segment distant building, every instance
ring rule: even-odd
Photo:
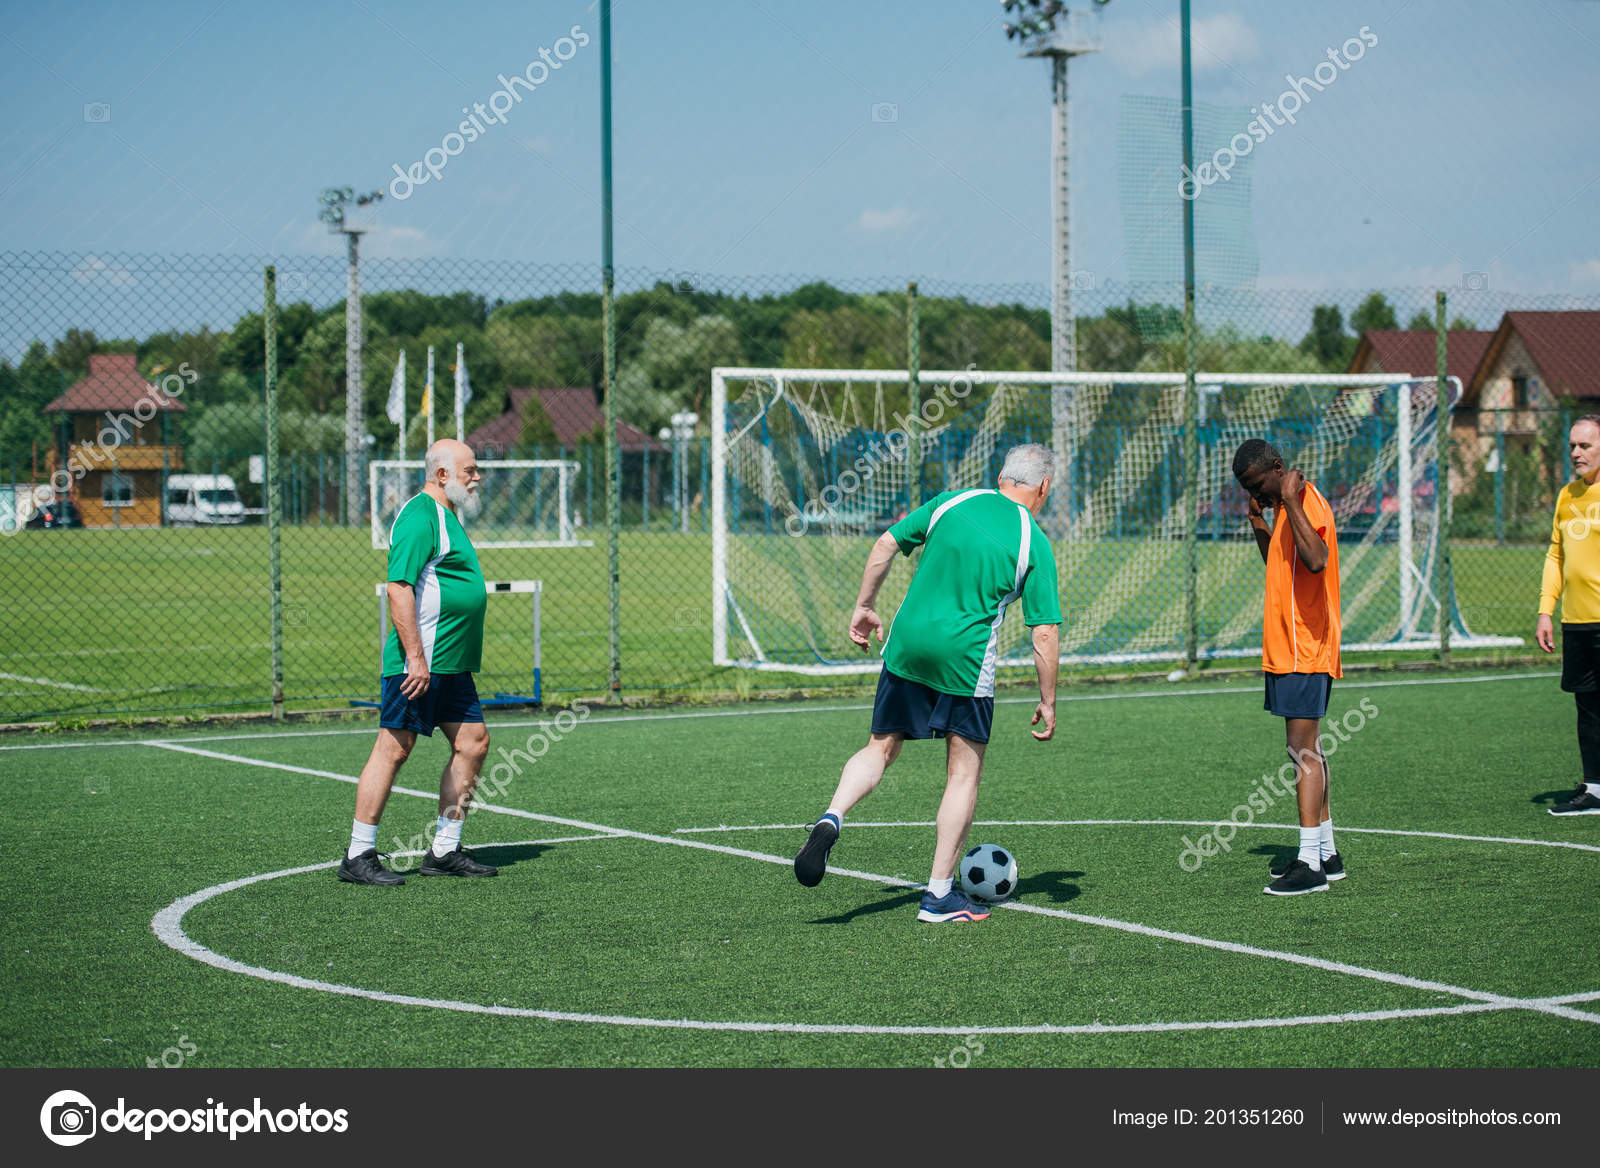
[[[182,448],[167,441],[170,430],[167,415],[184,410],[185,404],[139,375],[134,354],[94,354],[89,357],[89,374],[43,408],[45,414],[66,415],[69,432],[65,469],[73,478],[72,498],[76,502],[85,527],[128,527],[159,526],[162,518],[161,488],[163,472],[182,470]],[[50,468],[53,478],[61,468],[59,451],[53,451]]]
[[[583,387],[519,388],[507,389],[504,414],[466,434],[466,441],[480,458],[506,458],[514,448],[522,447],[525,408],[530,398],[536,397],[550,422],[557,444],[571,453],[580,442],[603,434],[604,416],[592,390]],[[619,419],[616,424],[619,449],[624,453],[665,452],[668,448],[631,423]]]
[[[1578,311],[1507,311],[1495,330],[1451,330],[1447,336],[1447,375],[1458,378],[1464,388],[1451,422],[1452,439],[1460,458],[1452,487],[1457,496],[1470,488],[1478,469],[1488,463],[1489,454],[1503,435],[1509,458],[1535,455],[1541,415],[1547,420],[1564,399],[1576,399],[1600,413],[1600,311]],[[1355,373],[1407,373],[1421,378],[1435,374],[1435,333],[1428,330],[1373,330],[1362,335],[1348,371]],[[1559,450],[1552,456],[1560,460],[1565,452]]]

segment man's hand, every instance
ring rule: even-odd
[[[1285,471],[1281,477],[1281,494],[1286,506],[1292,499],[1297,505],[1301,491],[1306,486],[1306,481],[1302,473],[1297,469],[1290,469]]]
[[[870,636],[875,631],[879,645],[883,643],[883,623],[880,617],[870,606],[858,604],[854,610],[849,628],[850,639],[865,651],[870,651]]]
[[[1030,724],[1037,725],[1042,720],[1044,724],[1044,730],[1030,730],[1031,735],[1038,741],[1047,741],[1052,737],[1055,729],[1056,719],[1054,706],[1041,702],[1036,705]]]
[[[1553,628],[1553,621],[1551,616],[1547,614],[1540,614],[1537,619],[1535,632],[1536,640],[1540,648],[1547,653],[1552,653],[1554,649]]]
[[[1247,494],[1248,504],[1248,519],[1252,527],[1259,525],[1265,526],[1265,519],[1263,509],[1254,495]]]
[[[400,691],[407,700],[414,700],[428,690],[430,679],[429,664],[420,654],[406,657],[406,673],[400,685]]]

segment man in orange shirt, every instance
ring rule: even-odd
[[[1263,633],[1264,709],[1285,719],[1287,750],[1295,763],[1301,844],[1295,859],[1272,867],[1273,880],[1263,891],[1276,896],[1326,891],[1330,881],[1344,878],[1344,864],[1334,846],[1330,809],[1330,771],[1318,743],[1321,717],[1325,717],[1333,679],[1342,677],[1340,658],[1341,629],[1337,539],[1332,509],[1325,497],[1296,470],[1286,469],[1278,451],[1262,439],[1250,439],[1239,446],[1232,463],[1236,479],[1249,495],[1249,520],[1266,569]],[[1274,524],[1269,529],[1262,514],[1265,507],[1274,508]]]

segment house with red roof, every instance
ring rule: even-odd
[[[72,478],[69,494],[77,504],[85,527],[130,527],[159,526],[162,517],[161,488],[164,472],[182,470],[182,447],[169,442],[169,416],[186,408],[171,392],[146,380],[138,372],[136,354],[90,354],[88,374],[43,408],[45,414],[65,414],[70,436],[63,468],[58,450],[51,455],[52,482],[60,483],[59,471],[64,469]]]
[[[1510,457],[1534,455],[1541,422],[1567,398],[1589,403],[1600,413],[1600,311],[1516,311],[1505,312],[1495,330],[1451,330],[1447,335],[1446,374],[1460,379],[1464,391],[1452,417],[1452,438],[1461,457],[1453,486],[1457,495],[1470,488],[1477,469],[1485,465],[1497,441],[1506,441]],[[1431,376],[1436,368],[1435,333],[1427,330],[1371,330],[1362,336],[1349,368],[1351,372],[1384,372]]]
[[[586,387],[518,388],[507,389],[505,413],[467,434],[465,440],[478,456],[485,459],[509,457],[512,450],[521,446],[526,412],[530,399],[536,399],[550,422],[557,444],[571,452],[582,442],[603,436],[604,414],[592,390]],[[665,452],[668,448],[631,423],[618,419],[616,426],[619,449],[624,453]]]

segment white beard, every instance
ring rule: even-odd
[[[481,497],[467,486],[455,481],[448,481],[443,488],[448,500],[460,518],[475,518],[481,510],[482,502]]]

